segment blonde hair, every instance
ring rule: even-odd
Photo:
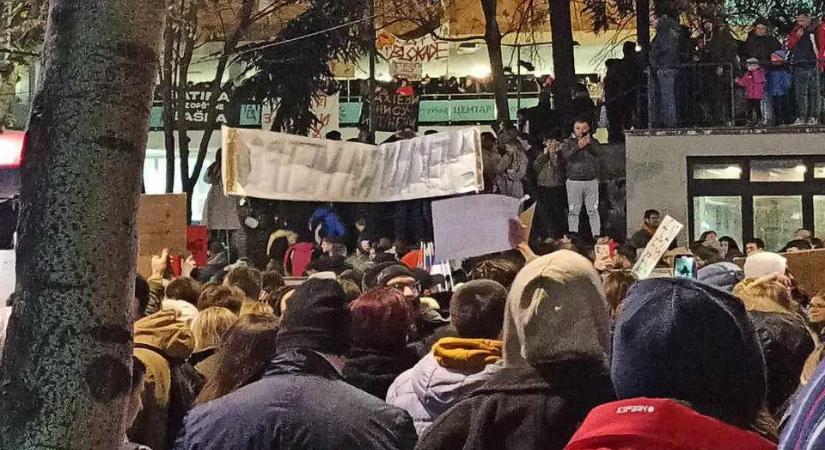
[[[240,316],[255,315],[275,316],[273,308],[268,304],[263,302],[251,301],[244,301],[241,308]]]
[[[190,327],[195,339],[195,351],[218,346],[221,341],[224,334],[239,318],[227,308],[219,307],[211,307],[202,311],[192,322]]]
[[[782,284],[773,277],[767,277],[759,279],[747,279],[738,284],[734,289],[733,294],[741,300],[747,311],[769,312],[793,314],[795,307],[791,294],[787,287]]]

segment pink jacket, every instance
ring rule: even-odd
[[[736,79],[736,84],[745,89],[746,99],[751,100],[763,100],[765,93],[766,80],[765,71],[761,68],[754,71],[749,71],[742,76]]]

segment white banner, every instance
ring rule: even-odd
[[[277,200],[349,202],[385,202],[437,197],[477,192],[482,188],[480,132],[476,127],[375,146],[361,143],[333,141],[265,131],[223,127],[223,172],[224,190],[227,194]]]
[[[666,216],[638,260],[632,270],[632,274],[639,280],[648,278],[671,244],[685,226],[668,215]]]
[[[519,216],[520,199],[506,196],[489,194],[485,195],[464,196],[432,202],[432,212],[435,247],[435,255],[438,261],[447,261],[455,259],[468,258],[495,253],[512,249],[509,239],[510,220]]]

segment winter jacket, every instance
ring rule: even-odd
[[[503,362],[504,368],[493,375],[487,383],[438,418],[427,430],[419,442],[418,449],[494,449],[498,450],[539,448],[551,450],[563,448],[589,410],[600,404],[614,400],[615,396],[606,362],[609,349],[609,320],[600,278],[589,259],[570,251],[562,250],[533,260],[520,271],[510,289],[504,317]]]
[[[598,179],[600,159],[604,154],[600,144],[595,138],[591,136],[591,143],[583,149],[578,149],[578,140],[574,137],[569,138],[563,142],[560,151],[564,159],[567,163],[566,167],[567,171],[567,179],[574,181],[589,181]]]
[[[787,416],[780,437],[779,450],[812,450],[825,448],[825,399],[822,394],[825,390],[825,364],[820,364],[807,385],[798,392],[788,410]]]
[[[764,65],[770,63],[770,56],[775,51],[781,49],[781,43],[774,37],[769,35],[761,36],[756,35],[755,32],[751,32],[744,43],[741,58],[744,61],[750,58],[754,58],[758,59],[760,63]]]
[[[728,292],[732,292],[736,285],[744,279],[744,271],[738,265],[728,262],[721,262],[705,266],[697,272],[698,280],[704,283],[718,288]]]
[[[414,366],[418,360],[413,353],[408,351],[404,348],[392,351],[385,351],[373,349],[352,348],[347,356],[342,372],[345,381],[358,388],[381,399],[385,399],[390,386],[400,374]]]
[[[650,57],[651,65],[654,69],[674,69],[678,67],[679,63],[679,42],[680,32],[678,23],[672,18],[666,16],[660,18],[656,30],[656,34],[651,43]]]
[[[314,212],[310,219],[310,223],[313,224],[313,229],[318,223],[322,224],[322,228],[323,236],[330,237],[343,237],[346,233],[346,229],[338,216],[331,210],[325,207],[321,207]]]
[[[765,295],[764,284],[751,279],[747,279],[735,287],[734,292],[742,301],[752,320],[764,353],[768,382],[767,405],[770,412],[776,417],[781,417],[786,402],[798,387],[802,370],[806,360],[814,349],[814,342],[802,318],[781,306],[780,302]]]
[[[565,450],[730,450],[774,450],[777,446],[754,433],[740,429],[710,417],[698,413],[687,406],[673,400],[644,398],[643,397],[614,402],[597,407],[588,416]]]
[[[764,69],[759,68],[759,69],[753,71],[749,71],[740,77],[736,79],[736,84],[745,89],[745,95],[747,100],[762,100],[765,95],[766,78]]]
[[[538,368],[530,367],[504,368],[495,373],[488,382],[442,415],[427,429],[416,446],[416,450],[449,450],[460,449],[471,450],[544,449],[551,450],[562,449],[591,409],[615,398],[608,370],[602,361],[590,360],[585,357],[545,364]]]
[[[495,180],[496,186],[499,194],[521,199],[524,195],[523,180],[526,174],[529,163],[525,154],[518,143],[511,143],[506,145],[508,146],[508,152],[501,157],[500,163]]]
[[[767,75],[767,91],[770,96],[775,97],[787,96],[790,92],[793,78],[792,73],[786,67],[782,66],[783,67],[773,67],[768,70]]]
[[[308,349],[294,348],[282,351],[271,361],[262,379],[216,400],[195,407],[187,417],[184,428],[175,446],[175,450],[259,450],[298,449],[329,450],[410,449],[415,445],[416,435],[409,415],[402,410],[387,405],[382,401],[346,383],[328,360],[320,354]]]
[[[216,375],[218,368],[218,359],[216,355],[216,347],[210,347],[193,353],[189,361],[194,367],[197,372],[203,377],[205,381],[212,379]]]
[[[790,57],[792,61],[797,67],[806,68],[812,68],[817,66],[816,59],[820,56],[825,56],[825,42],[822,41],[825,36],[825,31],[822,30],[823,24],[813,24],[808,28],[804,30],[801,36],[797,34],[800,29],[797,25],[788,36],[788,47],[790,51]]]
[[[454,351],[445,351],[443,345],[447,342],[453,342],[465,348],[464,352],[468,354],[473,351],[486,347],[487,354],[493,356],[497,362],[501,354],[501,341],[474,340],[455,338],[445,338],[436,343],[432,353],[428,354],[411,369],[401,374],[390,387],[386,397],[387,403],[405,410],[412,416],[418,434],[422,435],[432,422],[451,407],[467,397],[500,370],[502,366],[494,362],[477,364],[472,364],[451,355]],[[494,346],[498,346],[496,357]]]
[[[544,188],[549,188],[561,186],[565,185],[565,174],[562,165],[562,161],[558,152],[549,153],[543,152],[535,159],[533,164],[537,177],[538,186]]]
[[[145,364],[146,370],[142,399],[143,407],[128,433],[130,440],[148,446],[154,450],[163,450],[167,448],[167,440],[171,441],[175,436],[167,436],[172,385],[172,374],[169,360],[187,360],[194,349],[194,338],[187,324],[179,320],[175,311],[164,310],[135,322],[134,355]]]

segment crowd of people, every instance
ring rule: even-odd
[[[664,13],[654,17],[655,36],[651,44],[650,61],[651,94],[650,98],[651,118],[654,125],[667,128],[690,126],[729,126],[743,124],[754,126],[797,125],[818,125],[822,121],[825,84],[822,80],[825,67],[825,22],[805,12],[798,14],[792,32],[781,38],[771,33],[769,20],[756,20],[744,41],[736,39],[730,25],[720,18],[712,17],[704,19],[698,31],[679,23],[677,15]],[[732,92],[734,84],[742,89]]]
[[[639,281],[628,271],[637,254],[628,245],[645,246],[659,226],[659,213],[647,212],[644,225],[624,246],[567,241],[530,246],[522,223],[514,218],[509,233],[512,251],[475,258],[452,268],[453,290],[442,291],[443,279],[427,272],[417,251],[398,247],[356,249],[356,260],[345,257],[348,249],[338,237],[323,236],[299,281],[289,277],[295,260],[273,260],[266,271],[226,258],[217,271],[184,263],[181,277],[171,276],[167,253],[152,257],[150,278],[135,280],[134,354],[125,420],[129,428],[121,450],[336,449],[714,449],[821,448],[825,443],[825,414],[820,399],[824,384],[825,292],[802,292],[783,255],[764,251],[754,239],[742,266],[728,262],[738,253],[736,243],[709,231],[695,244],[666,253],[659,265],[670,268],[678,255],[692,254],[699,268],[695,277],[660,276]],[[799,229],[790,246],[822,244],[807,232]],[[273,238],[272,246],[293,240],[285,234]]]

